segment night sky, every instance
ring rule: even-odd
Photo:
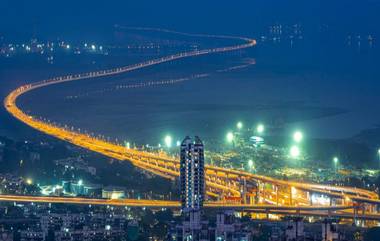
[[[118,0],[104,1],[80,1],[76,0],[56,1],[3,0],[1,4],[0,25],[0,34],[27,37],[32,34],[39,35],[54,36],[62,34],[67,35],[85,31],[90,32],[97,29],[106,28],[115,24],[120,24],[134,26],[145,26],[162,27],[192,31],[199,31],[231,33],[252,33],[274,23],[300,23],[317,27],[327,24],[332,28],[344,32],[373,32],[378,31],[380,0],[340,0],[334,1],[322,0],[318,1],[314,0],[307,1],[303,0],[273,0],[259,1],[255,0],[241,1],[203,1],[199,0],[189,1],[149,1],[145,0],[133,1]]]

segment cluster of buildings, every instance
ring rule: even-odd
[[[181,207],[182,221],[171,224],[168,234],[168,240],[176,241],[189,240],[200,241],[204,240],[227,241],[246,241],[255,240],[263,236],[264,232],[262,227],[266,227],[270,230],[265,238],[260,240],[280,241],[317,240],[330,241],[341,240],[355,240],[349,238],[354,236],[350,233],[347,239],[345,235],[338,231],[337,220],[326,219],[314,224],[305,223],[303,217],[288,217],[284,220],[277,222],[265,222],[264,224],[254,225],[252,221],[239,218],[233,210],[222,210],[216,214],[216,219],[212,218],[203,218],[203,203],[205,199],[205,189],[204,146],[198,136],[193,139],[186,137],[180,147],[180,183]],[[308,224],[306,229],[305,224]]]
[[[42,194],[50,196],[79,196],[91,198],[117,199],[126,198],[126,193],[125,188],[121,187],[113,186],[109,186],[103,187],[102,185],[94,184],[85,184],[82,180],[76,181],[78,182],[72,181],[62,181],[61,185],[54,185],[40,186]]]
[[[23,211],[23,218],[5,218],[12,211],[12,207],[4,208],[0,213],[2,220],[0,223],[0,240],[38,241],[53,240],[61,241],[88,240],[136,240],[139,234],[139,227],[137,222],[132,220],[128,210],[116,210],[109,208],[100,210],[94,209],[90,209],[85,212],[76,212],[73,210],[55,210],[45,205],[19,205]]]
[[[72,171],[81,171],[89,174],[93,176],[97,175],[96,174],[96,168],[90,165],[84,160],[79,156],[77,157],[72,157],[63,159],[55,160],[55,164],[58,166],[63,167],[63,172]]]
[[[75,54],[80,54],[83,52],[90,52],[104,54],[108,54],[108,53],[103,46],[98,46],[94,44],[90,44],[86,43],[78,45],[71,44],[67,42],[63,41],[41,41],[35,38],[34,38],[29,41],[24,43],[12,43],[4,44],[0,45],[0,56],[10,57],[19,54],[33,54],[48,55],[48,62],[53,62],[54,58],[54,54],[61,52],[71,52]]]
[[[27,195],[36,194],[32,191],[37,191],[29,188],[30,186],[28,182],[28,180],[26,180],[18,176],[13,175],[9,173],[4,173],[6,174],[0,174],[0,194],[10,194],[23,195]]]
[[[290,40],[290,41],[292,45],[295,40],[302,40],[304,37],[304,28],[301,24],[298,23],[289,25],[285,24],[275,24],[271,25],[268,27],[268,31],[264,31],[263,35],[260,36],[260,40],[263,42],[268,42],[268,41],[276,43],[277,42],[281,42],[281,40]]]
[[[329,219],[325,219],[318,223],[305,223],[302,217],[288,217],[281,221],[274,222],[252,221],[243,221],[235,216],[234,211],[227,211],[216,214],[216,222],[212,224],[207,221],[201,221],[200,226],[196,227],[195,223],[190,221],[184,221],[182,225],[173,226],[169,231],[168,240],[195,240],[236,241],[251,241],[255,240],[276,241],[346,241],[361,240],[363,232],[351,227],[345,227],[340,230],[335,220]],[[192,231],[192,236],[186,235]],[[196,233],[194,230],[201,230]]]
[[[25,54],[37,54],[47,56],[47,60],[50,64],[54,62],[54,56],[59,53],[71,53],[77,55],[85,53],[91,53],[96,54],[109,55],[111,47],[107,46],[98,45],[94,43],[90,43],[84,42],[78,44],[65,41],[42,41],[35,38],[30,39],[32,40],[21,43],[5,43],[4,41],[0,41],[0,57],[11,57],[16,55]],[[158,51],[163,48],[168,47],[166,42],[161,43],[146,42],[142,43],[136,44],[131,43],[127,45],[122,47],[118,45],[118,48],[124,48],[128,50],[139,50],[137,51],[151,50]],[[174,47],[178,47],[174,42],[169,45],[172,49]],[[192,45],[189,47],[195,48],[199,47],[196,45]]]
[[[211,240],[220,241],[224,240],[239,241],[245,241],[252,240],[254,232],[246,223],[242,223],[235,215],[233,211],[228,211],[224,212],[221,212],[216,215],[216,223],[212,223],[208,220],[202,220],[201,213],[199,212],[192,212],[185,214],[182,223],[178,224],[172,224],[171,228],[168,233],[168,240],[176,241],[189,240]]]
[[[83,240],[118,240],[128,236],[126,232],[128,227],[126,216],[113,214],[95,213],[97,214],[46,214],[39,216],[39,222],[36,223],[36,226],[26,230],[21,231],[20,236],[20,240],[28,241],[45,240],[50,236],[50,238],[54,237],[54,240],[60,241]]]
[[[289,217],[282,222],[269,225],[271,226],[270,236],[268,240],[273,241],[284,241],[282,240],[291,241],[296,241],[300,240],[304,241],[313,240],[329,241],[348,240],[354,240],[353,236],[353,232],[347,232],[347,239],[344,234],[339,232],[338,227],[336,220],[330,219],[323,219],[320,223],[310,224],[305,224],[303,218],[304,217]]]

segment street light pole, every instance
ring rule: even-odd
[[[338,157],[334,157],[333,159],[335,170],[336,173],[337,171],[338,168],[337,168],[339,160]]]

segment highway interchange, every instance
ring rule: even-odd
[[[380,216],[377,210],[377,206],[380,202],[378,195],[372,191],[350,187],[343,187],[281,180],[237,170],[227,169],[215,166],[206,165],[206,177],[207,195],[220,201],[209,202],[204,206],[218,208],[231,208],[248,211],[277,213],[281,214],[298,213],[310,214],[319,216],[330,215],[345,217],[360,216],[357,212],[359,206],[363,211],[361,218],[380,220]],[[198,37],[204,36],[208,37],[231,38],[244,43],[238,45],[185,52],[167,56],[123,67],[80,74],[66,75],[21,86],[10,93],[4,100],[4,105],[7,111],[17,119],[35,129],[57,138],[116,159],[130,161],[136,166],[160,176],[167,178],[174,179],[179,175],[179,161],[174,158],[163,153],[151,153],[122,146],[81,133],[54,125],[43,121],[25,113],[17,105],[17,98],[26,93],[39,88],[71,81],[115,75],[189,57],[233,51],[254,47],[257,42],[253,39],[238,37],[207,35],[194,35]],[[178,207],[179,203],[173,201],[155,200],[113,200],[78,198],[17,196],[1,195],[0,201],[63,203],[135,206],[154,207]],[[258,186],[260,202],[255,204],[251,203],[229,204],[222,202],[222,196],[242,197],[243,182],[251,182]],[[340,203],[336,205],[319,206],[310,202],[312,194],[324,195],[330,198],[338,200]],[[272,189],[267,191],[261,186],[271,183]]]

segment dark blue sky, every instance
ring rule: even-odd
[[[25,35],[33,33],[42,34],[73,34],[87,30],[93,30],[111,26],[116,23],[127,25],[142,26],[164,27],[181,30],[192,31],[200,31],[232,33],[236,32],[243,33],[252,33],[266,26],[277,22],[284,23],[300,23],[313,25],[326,24],[344,32],[376,31],[380,19],[377,15],[380,11],[380,0],[318,0],[271,0],[259,1],[255,0],[205,1],[198,0],[188,1],[178,1],[169,0],[165,1],[143,0],[133,1],[125,0],[91,1],[69,0],[54,1],[42,0],[38,1],[24,0],[1,0],[0,30],[3,35]]]

